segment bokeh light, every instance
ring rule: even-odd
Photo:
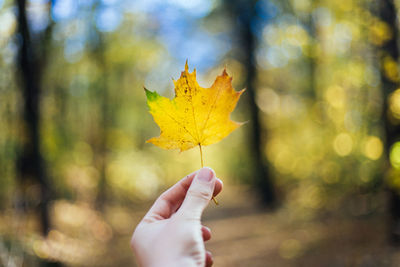
[[[367,157],[372,160],[376,160],[380,158],[383,152],[383,146],[382,142],[378,137],[374,136],[369,136],[371,137],[368,137],[365,143],[365,145],[364,152]]]
[[[335,137],[333,144],[334,149],[336,153],[340,156],[346,156],[350,154],[353,148],[353,142],[352,138],[349,134],[345,133],[341,133]]]
[[[400,142],[395,142],[390,149],[390,154],[389,156],[391,165],[396,169],[400,169]]]
[[[400,89],[397,89],[390,95],[389,100],[389,109],[393,117],[398,120],[400,119]]]

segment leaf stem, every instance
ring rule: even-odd
[[[203,156],[202,147],[200,143],[199,143],[198,147],[199,145],[200,154],[201,164],[201,168],[205,167],[204,166]],[[216,205],[218,205],[219,204],[216,198],[215,199],[213,195],[212,199],[215,204]]]
[[[203,158],[202,147],[200,143],[199,144],[200,155],[201,163],[201,168],[205,167],[204,166]]]

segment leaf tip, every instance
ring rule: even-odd
[[[250,122],[250,120],[249,120],[242,122],[238,122],[239,126],[239,127]]]
[[[156,141],[157,139],[157,137],[153,137],[151,138],[145,141],[147,142],[144,143],[150,143],[155,145],[158,146]]]
[[[188,59],[186,59],[185,66],[185,70],[187,73],[189,69],[188,64]]]
[[[144,88],[146,95],[148,101],[152,101],[156,100],[159,96],[157,92],[153,91],[155,92],[152,92],[146,88],[144,86]]]
[[[221,75],[219,76],[225,79],[228,79],[231,83],[233,78],[232,76],[229,76],[228,72],[227,74],[227,70],[226,65],[223,70]]]

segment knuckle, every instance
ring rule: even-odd
[[[164,192],[159,196],[158,200],[159,199],[163,199],[164,200],[168,198],[168,190]]]
[[[192,196],[198,198],[202,199],[203,200],[210,200],[211,198],[211,192],[209,190],[203,189],[199,189],[195,190],[193,189],[189,189],[188,193]]]

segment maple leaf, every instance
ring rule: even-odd
[[[165,149],[180,149],[181,152],[197,146],[206,146],[217,142],[229,135],[234,130],[243,124],[230,120],[230,114],[234,109],[244,89],[238,92],[233,89],[232,84],[232,78],[227,73],[225,68],[220,76],[218,76],[210,88],[204,88],[200,87],[196,80],[196,70],[189,74],[187,61],[185,69],[178,80],[174,81],[175,91],[175,99],[171,99],[161,96],[156,92],[151,92],[145,88],[148,106],[155,121],[159,126],[161,131],[160,136],[149,139],[148,142]]]

